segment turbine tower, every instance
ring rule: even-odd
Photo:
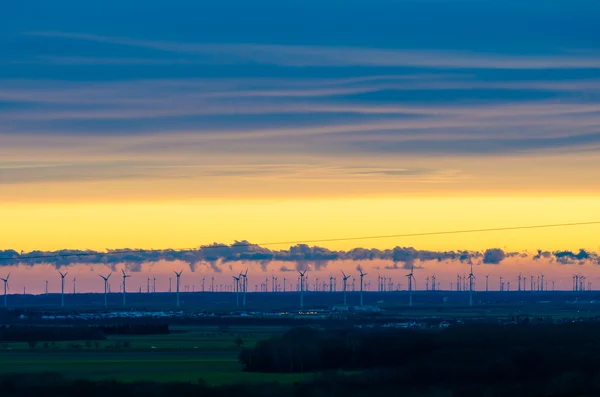
[[[367,273],[364,273],[362,269],[359,264],[358,268],[360,275],[360,305],[363,306],[363,277],[367,275]]]
[[[239,307],[239,296],[240,278],[242,277],[242,273],[240,273],[238,277],[234,276],[232,276],[234,280],[234,291],[236,295],[236,307]]]
[[[243,283],[243,307],[247,306],[246,305],[246,300],[247,284],[248,282],[247,277],[248,267],[245,272],[242,274],[240,275],[244,278]]]
[[[125,273],[125,270],[122,269],[123,281],[122,291],[123,297],[123,306],[127,305],[126,304],[126,279],[131,276]]]
[[[10,277],[10,273],[9,273],[6,278],[0,278],[4,283],[4,306],[6,309],[7,305],[7,294],[8,282]]]
[[[409,306],[411,306],[412,308],[413,303],[412,294],[413,286],[413,282],[415,282],[414,273],[413,275],[414,269],[414,263],[411,267],[411,270],[409,274],[407,274],[408,281],[409,299]]]
[[[180,278],[183,271],[182,269],[180,272],[178,272],[174,271],[174,272],[176,276],[176,306],[179,307],[180,305],[179,289],[180,285]]]
[[[343,290],[344,306],[346,306],[347,302],[347,281],[350,277],[351,276],[346,276],[344,272],[342,271],[341,271],[343,275]]]
[[[303,299],[304,287],[304,280],[305,274],[307,270],[302,271],[298,270],[298,272],[300,275],[300,308],[302,309],[304,305]]]
[[[473,282],[475,279],[472,268],[473,266],[471,262],[470,272],[468,276],[469,280],[469,290],[470,294],[469,295],[469,305],[472,306],[473,306]]]
[[[488,285],[489,274],[488,274],[484,277],[486,278],[485,291],[488,292],[488,287],[489,283]]]
[[[58,271],[61,277],[61,307],[64,307],[64,280],[68,272],[66,272],[63,274],[62,272]]]
[[[100,275],[100,276],[104,281],[104,306],[105,308],[107,307],[107,303],[108,285],[108,280],[110,277],[112,273],[112,272],[107,276]]]

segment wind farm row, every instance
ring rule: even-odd
[[[324,280],[317,277],[310,283],[308,270],[298,270],[297,279],[290,282],[290,277],[283,277],[281,281],[277,276],[266,277],[254,285],[254,289],[249,288],[248,269],[232,277],[232,284],[215,283],[215,276],[211,277],[207,286],[205,276],[201,278],[200,289],[193,284],[181,284],[183,270],[173,272],[174,276],[169,278],[169,287],[167,291],[156,291],[156,277],[146,277],[145,288],[140,285],[137,289],[129,290],[127,280],[133,276],[121,269],[118,294],[120,294],[122,306],[127,307],[127,294],[158,294],[165,293],[174,294],[174,307],[181,307],[181,293],[234,293],[236,307],[247,307],[247,293],[258,293],[297,294],[300,309],[304,308],[304,297],[306,293],[342,293],[344,306],[348,305],[348,293],[359,293],[359,305],[364,306],[364,293],[375,292],[379,293],[408,292],[407,305],[413,306],[413,292],[469,292],[469,305],[473,306],[473,292],[555,292],[555,280],[548,280],[543,274],[524,276],[521,272],[514,278],[499,276],[497,288],[490,288],[490,274],[483,275],[484,282],[481,288],[477,288],[477,279],[471,266],[469,274],[457,274],[456,281],[440,280],[436,275],[426,276],[420,288],[415,275],[415,267],[411,267],[405,277],[406,285],[390,277],[378,275],[376,281],[376,289],[372,288],[371,280],[365,280],[367,274],[359,264],[356,275],[348,274],[342,270],[340,275],[341,287],[338,291],[338,278],[331,275]],[[73,289],[71,293],[65,292],[65,280],[69,273],[57,271],[60,281],[60,306],[65,307],[65,294],[82,294],[91,293],[77,290],[76,277],[72,278]],[[110,280],[115,278],[112,272],[105,274],[99,274],[103,284],[103,307],[109,307],[109,297],[118,293],[111,290]],[[575,274],[572,278],[572,291],[592,291],[592,284],[585,275]],[[0,279],[4,284],[3,302],[5,307],[9,306],[8,298],[10,290],[11,273]],[[45,295],[49,295],[48,280],[45,280]],[[171,287],[175,278],[175,289]],[[26,295],[25,287],[22,295]]]

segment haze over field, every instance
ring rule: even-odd
[[[600,24],[600,4],[592,0],[548,1],[498,0],[324,0],[115,1],[35,0],[3,6],[0,30],[0,250],[53,252],[60,249],[101,251],[120,248],[176,249],[246,240],[256,244],[285,241],[292,244],[262,247],[277,251],[289,250],[295,241],[559,223],[600,221]],[[163,291],[172,270],[182,267],[198,289],[202,274],[230,284],[232,275],[249,266],[257,280],[305,266],[325,279],[343,269],[355,273],[358,262],[375,278],[378,272],[405,284],[405,264],[417,261],[420,281],[434,273],[448,284],[473,261],[479,274],[545,274],[562,288],[570,289],[572,273],[585,273],[591,282],[598,281],[599,225],[577,227],[319,243],[325,250],[346,252],[313,258],[274,255],[266,259],[187,257],[182,253],[169,257],[40,263],[0,261],[0,271],[13,272],[13,290],[42,291],[44,280],[56,278],[55,267],[67,268],[81,280],[78,289],[99,291],[102,285],[95,273],[128,268],[139,280],[130,285],[145,285],[146,277],[159,275]],[[394,258],[393,253],[362,257],[346,254],[357,247],[384,250],[398,246],[436,253],[433,258]],[[487,249],[516,254],[492,264],[483,260]],[[462,259],[437,252],[479,252]],[[534,259],[538,249],[550,254]]]

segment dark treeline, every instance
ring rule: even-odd
[[[524,373],[521,380],[507,379],[502,372],[494,376],[494,367],[484,367],[489,373],[483,381],[478,375],[473,377],[462,368],[439,368],[432,372],[419,372],[428,368],[423,368],[368,371],[355,375],[346,375],[339,373],[332,373],[317,375],[312,379],[292,384],[237,384],[215,387],[208,386],[200,378],[198,383],[157,383],[153,382],[123,383],[115,381],[107,381],[69,380],[55,374],[5,375],[0,377],[0,389],[3,397],[43,396],[48,397],[80,396],[93,397],[165,397],[173,396],[201,397],[229,397],[233,396],[256,397],[385,397],[446,397],[450,396],[471,397],[591,397],[600,395],[600,379],[582,373],[570,372],[556,379],[545,379],[531,377]],[[437,375],[445,369],[449,373],[441,378]]]
[[[169,325],[157,323],[158,324],[138,323],[127,323],[129,324],[108,325],[95,327],[100,330],[105,334],[108,335],[145,335],[168,334],[170,333]]]
[[[9,342],[46,342],[84,340],[105,340],[105,335],[101,329],[93,328],[84,326],[72,327],[29,326],[0,326],[0,341]]]
[[[243,349],[239,355],[246,371],[269,372],[304,372],[340,369],[347,370],[375,369],[378,374],[387,374],[408,387],[417,387],[421,384],[432,384],[441,387],[454,389],[470,383],[499,387],[504,383],[524,387],[532,383],[545,390],[545,386],[577,379],[586,384],[600,375],[600,324],[586,324],[570,323],[559,325],[520,325],[502,326],[480,325],[460,326],[434,330],[386,329],[360,329],[338,330],[294,329],[287,333],[258,343],[255,347]]]

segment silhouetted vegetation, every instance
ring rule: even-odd
[[[150,324],[128,323],[130,324],[109,325],[105,325],[97,327],[106,335],[143,335],[166,334],[170,333],[169,324]]]
[[[31,349],[37,347],[37,342],[56,341],[91,340],[105,340],[105,335],[101,329],[81,326],[75,327],[66,327],[22,326],[2,326],[0,329],[0,341],[13,342],[28,342]]]
[[[512,325],[508,326],[484,325],[455,326],[447,329],[397,329],[383,328],[361,329],[323,330],[311,328],[298,328],[257,343],[255,347],[243,349],[239,357],[246,371],[261,372],[308,372],[334,370],[355,370],[379,368],[423,368],[426,372],[443,378],[457,369],[464,370],[471,367],[472,376],[483,375],[487,367],[492,366],[495,373],[509,377],[518,376],[519,370],[538,371],[541,376],[579,367],[585,374],[592,370],[600,370],[600,324],[575,324],[555,325]]]
[[[113,381],[75,381],[54,375],[8,375],[0,379],[1,395],[10,397],[36,395],[53,396],[76,395],[121,397],[149,396],[154,397],[177,395],[188,396],[301,396],[305,397],[394,396],[452,396],[521,397],[600,396],[600,324],[569,323],[557,325],[548,324],[494,325],[456,325],[446,329],[409,329],[367,328],[332,329],[298,328],[261,342],[251,348],[242,348],[240,359],[248,372],[315,372],[314,376],[303,382],[291,384],[235,385],[211,387],[201,380],[196,383],[121,383]]]
[[[396,370],[390,371],[371,371],[356,375],[345,375],[341,373],[322,374],[309,381],[287,384],[279,384],[275,383],[251,385],[237,384],[215,387],[210,387],[200,378],[197,383],[165,383],[147,382],[125,383],[114,381],[106,381],[70,380],[54,374],[6,375],[0,378],[0,389],[3,397],[14,397],[42,395],[48,397],[60,396],[113,397],[149,397],[189,396],[224,397],[236,396],[253,397],[287,397],[291,396],[304,397],[370,397],[374,396],[431,397],[462,396],[467,397],[543,397],[588,397],[600,395],[600,380],[594,377],[572,372],[566,373],[559,378],[546,381],[530,378],[520,382],[504,378],[501,373],[498,377],[489,377],[485,383],[478,378],[470,379],[468,371],[451,381],[449,376],[438,379],[436,373],[419,373],[417,378],[412,378],[417,372]],[[457,370],[451,370],[450,374],[456,374]]]

